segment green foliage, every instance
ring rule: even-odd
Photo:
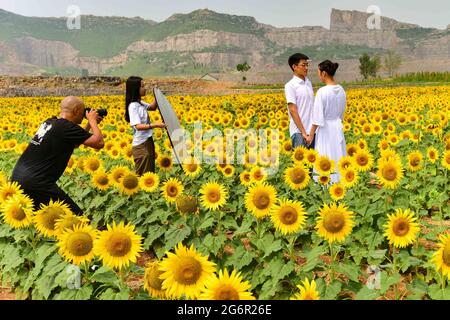
[[[367,53],[365,53],[359,58],[360,64],[359,68],[361,74],[366,81],[369,77],[376,77],[376,75],[381,66],[380,60],[379,56],[376,55],[371,58]]]

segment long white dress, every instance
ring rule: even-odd
[[[346,144],[343,129],[342,121],[346,106],[346,94],[343,88],[339,85],[327,85],[318,90],[316,95],[312,118],[313,125],[317,125],[315,148],[320,155],[326,156],[335,161],[336,168],[335,172],[338,172],[338,163],[340,159],[346,155]],[[340,178],[338,173],[331,175],[331,183],[339,182]]]

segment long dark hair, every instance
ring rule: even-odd
[[[339,65],[338,63],[334,63],[329,60],[325,60],[318,65],[319,69],[321,72],[325,71],[329,76],[334,77],[335,74],[337,69],[338,69]]]
[[[127,122],[130,122],[129,112],[128,108],[131,103],[134,102],[141,102],[141,98],[140,91],[141,83],[143,79],[140,77],[132,76],[127,79],[126,86],[125,112],[125,118]]]

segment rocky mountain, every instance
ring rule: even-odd
[[[66,18],[46,18],[26,17],[0,10],[0,74],[21,74],[56,73],[64,75],[79,74],[81,69],[87,69],[90,74],[106,75],[126,75],[137,73],[144,76],[163,75],[196,74],[206,72],[221,72],[234,69],[237,64],[247,61],[254,70],[269,70],[286,64],[287,58],[292,52],[301,50],[315,60],[325,58],[345,60],[358,58],[362,52],[381,53],[392,48],[407,59],[420,60],[450,60],[450,29],[443,30],[426,28],[413,24],[399,22],[391,18],[381,17],[380,29],[371,30],[367,26],[368,13],[332,9],[329,29],[316,26],[307,26],[295,28],[278,28],[260,23],[251,17],[222,14],[205,9],[186,14],[177,14],[160,23],[139,18],[81,16],[81,29],[68,30]]]

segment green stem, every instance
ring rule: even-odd
[[[333,272],[332,268],[334,260],[335,256],[334,258],[333,249],[333,244],[329,242],[330,255],[332,260],[330,264],[330,267],[329,272],[331,283],[333,280]]]
[[[295,262],[294,249],[296,238],[296,236],[294,235],[292,235],[289,244],[289,252],[291,260]]]

